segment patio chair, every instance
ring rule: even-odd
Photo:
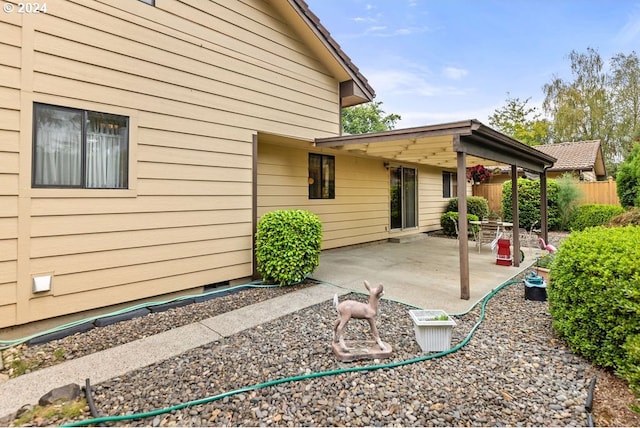
[[[521,244],[525,243],[528,248],[530,256],[534,255],[533,254],[533,250],[538,244],[537,240],[540,229],[536,229],[535,227],[539,221],[535,221],[528,230],[521,228],[519,229],[519,233]]]
[[[483,221],[477,236],[476,245],[480,254],[483,244],[490,244],[493,250],[497,244],[497,241],[502,235],[498,221],[494,219],[492,219],[485,222]]]
[[[453,222],[456,238],[456,242],[458,246],[459,244],[459,232],[458,223],[456,219],[452,218],[449,219]]]

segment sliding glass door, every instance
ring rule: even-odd
[[[397,167],[390,167],[390,222],[392,230],[399,230],[417,227],[417,172],[415,168]]]

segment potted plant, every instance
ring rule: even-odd
[[[487,181],[491,178],[491,171],[482,165],[476,165],[467,169],[467,181],[475,184],[479,184],[483,183]]]
[[[555,253],[548,253],[536,259],[535,269],[537,274],[543,278],[545,282],[549,283],[549,274],[551,266],[555,257]]]
[[[410,310],[409,312],[414,324],[414,331],[416,340],[423,352],[440,352],[450,349],[452,328],[456,325],[455,321],[444,311],[440,310]]]

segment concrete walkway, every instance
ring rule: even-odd
[[[71,383],[83,386],[88,377],[93,385],[102,382],[228,336],[310,306],[332,299],[334,294],[342,295],[351,291],[366,292],[363,285],[365,278],[373,285],[384,284],[386,298],[427,309],[441,309],[451,314],[464,312],[493,289],[524,270],[533,263],[540,250],[534,250],[533,256],[525,249],[526,261],[520,268],[496,265],[494,256],[489,249],[484,249],[480,255],[470,241],[471,300],[460,300],[458,246],[454,239],[429,237],[405,243],[385,243],[324,251],[321,255],[320,265],[311,277],[327,283],[303,289],[192,324],[17,377],[0,384],[0,419],[27,404],[37,404],[40,397],[55,388]]]
[[[341,290],[329,285],[319,284],[313,287],[309,287],[195,323],[92,354],[14,378],[0,384],[0,419],[14,412],[25,404],[37,404],[39,399],[52,389],[72,383],[84,386],[88,377],[92,385],[102,382],[154,363],[168,359],[192,349],[231,335],[307,307],[332,299],[335,293],[344,294]]]

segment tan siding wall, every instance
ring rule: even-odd
[[[436,168],[423,166],[419,168],[418,172],[419,182],[418,188],[419,194],[419,220],[420,230],[424,232],[437,230],[441,229],[440,222],[440,218],[445,209],[449,199],[443,198],[442,179],[442,170]]]
[[[339,85],[265,1],[157,1],[156,8],[137,2],[75,0],[57,2],[37,17],[2,14],[0,21],[0,71],[3,77],[0,87],[0,283],[0,328],[7,326],[176,291],[251,275],[251,197],[253,135],[260,131],[306,139],[335,135],[339,128]],[[130,184],[128,190],[30,189],[31,119],[33,101],[130,116],[131,123],[130,146]],[[54,273],[52,293],[30,294],[32,274]],[[25,203],[18,209],[18,188]]]
[[[449,199],[442,198],[442,174],[440,169],[406,164],[418,169],[418,197],[419,211],[418,215],[419,227],[402,231],[389,232],[389,173],[384,167],[384,161],[380,159],[368,159],[340,154],[336,151],[311,149],[297,149],[287,146],[259,143],[258,216],[275,209],[306,209],[317,214],[323,224],[323,249],[370,242],[396,236],[436,230],[440,229],[440,218]],[[308,198],[308,152],[332,154],[336,158],[336,198],[332,200],[314,200]]]
[[[0,134],[0,327],[15,323],[17,303],[18,265],[17,247],[18,243],[19,161],[20,87],[21,35],[20,19],[12,14],[2,13],[0,17],[0,57],[2,61],[0,68]]]
[[[343,155],[327,150],[310,150],[314,153],[323,153],[335,155],[336,165],[336,199],[308,199],[308,156],[309,150],[268,144],[259,143],[258,148],[258,216],[275,209],[306,209],[318,215],[323,224],[323,249],[332,248],[388,238],[388,171],[384,168],[382,160],[366,159]]]

